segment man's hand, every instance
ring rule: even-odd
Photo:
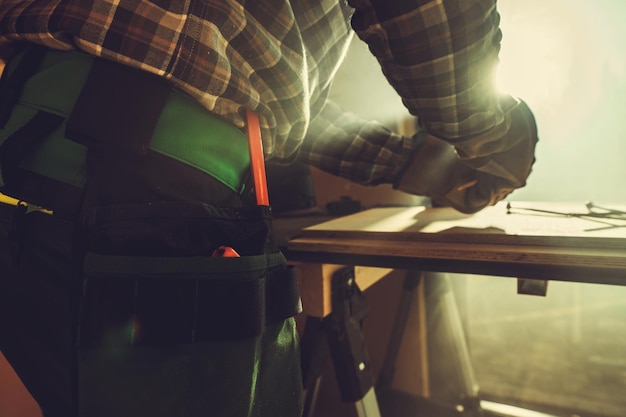
[[[399,190],[414,194],[428,196],[441,205],[451,206],[464,213],[474,213],[503,199],[514,190],[525,185],[535,159],[534,154],[538,138],[534,116],[526,104],[507,96],[502,96],[501,105],[505,113],[505,128],[501,137],[495,139],[487,134],[467,139],[458,143],[456,148],[444,141],[428,136],[423,141],[406,171],[395,186]]]
[[[437,138],[420,132],[415,139],[423,141],[396,187],[400,190],[412,194],[426,196],[439,199],[458,189],[466,189],[476,184],[476,171],[470,168],[466,164],[462,163],[453,146]]]

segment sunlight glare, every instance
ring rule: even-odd
[[[554,20],[539,16],[506,16],[507,9],[503,7],[503,32],[502,49],[500,55],[500,62],[496,79],[497,85],[500,91],[523,97],[527,101],[535,106],[539,106],[548,108],[558,104],[565,94],[571,83],[569,71],[571,65],[573,52],[572,38],[570,34],[570,27],[565,23],[555,24]]]

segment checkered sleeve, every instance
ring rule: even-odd
[[[501,38],[496,0],[402,0],[391,2],[384,0],[349,0],[356,10],[351,23],[359,37],[368,44],[369,48],[377,58],[387,78],[398,93],[411,113],[418,117],[423,128],[429,133],[455,144],[455,140],[485,133],[503,123],[504,119],[503,113],[499,106],[494,78]]]
[[[240,128],[244,128],[243,107],[259,113],[265,153],[271,158],[290,161],[298,151],[300,158],[327,171],[363,184],[395,183],[417,145],[415,140],[392,133],[381,125],[342,112],[332,103],[322,106],[351,35],[350,25],[377,58],[385,75],[411,113],[418,117],[423,130],[450,142],[468,159],[489,155],[507,129],[507,118],[500,107],[493,78],[498,59],[500,34],[496,0],[366,0],[254,1],[82,0],[0,0],[0,49],[25,42],[36,43],[63,50],[77,49],[161,76],[195,99],[208,110]]]
[[[409,137],[398,135],[378,122],[365,120],[355,114],[345,111],[332,101],[328,101],[320,113],[312,120],[299,154],[299,160],[330,173],[364,185],[375,185],[394,182],[400,174],[418,146],[418,142]]]

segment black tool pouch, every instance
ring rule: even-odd
[[[190,393],[204,388],[208,393],[201,397],[212,398],[216,404],[223,403],[222,396],[234,393],[220,393],[219,383],[251,377],[258,364],[252,361],[259,354],[255,352],[268,328],[273,330],[301,310],[294,271],[278,251],[273,250],[268,207],[252,207],[248,209],[219,209],[200,204],[178,203],[112,206],[95,209],[87,227],[83,285],[80,297],[78,332],[78,392],[80,415],[104,415],[133,409],[133,404],[139,400],[143,411],[150,410],[150,401],[140,400],[147,396],[169,395],[184,403],[186,395],[172,396],[171,386]],[[226,244],[241,255],[237,257],[211,256],[215,249]],[[149,415],[167,415],[165,410],[155,409]],[[181,405],[176,404],[168,412],[179,412]]]
[[[89,249],[85,257],[79,338],[80,347],[155,345],[190,343],[212,340],[225,340],[252,337],[261,334],[267,322],[274,323],[297,314],[300,308],[295,276],[282,255],[274,248],[268,207],[252,207],[245,209],[220,209],[201,204],[165,202],[150,204],[120,205],[96,209],[90,219],[86,244]],[[222,246],[233,248],[240,256],[228,257],[212,254]]]

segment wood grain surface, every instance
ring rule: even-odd
[[[606,219],[578,217],[588,212],[584,203],[568,203],[558,204],[520,202],[499,204],[472,215],[466,215],[449,208],[403,207],[372,209],[305,228],[299,237],[290,240],[288,245],[289,259],[302,259],[310,262],[349,263],[368,266],[404,268],[410,267],[443,272],[461,272],[529,278],[554,279],[626,285],[626,217]],[[610,208],[624,210],[624,206]]]

